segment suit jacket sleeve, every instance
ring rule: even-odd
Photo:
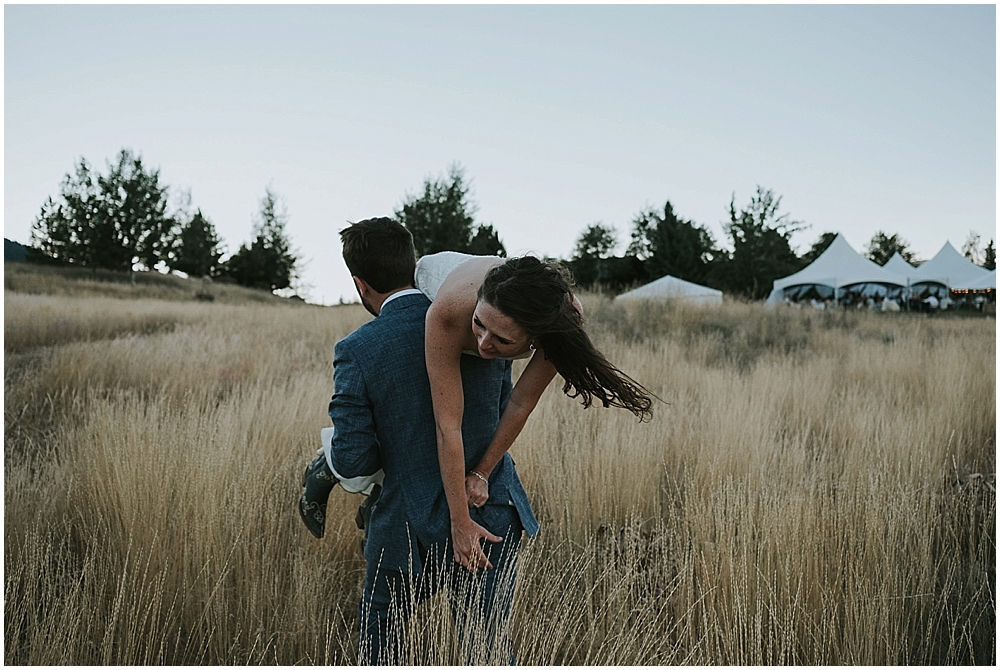
[[[379,444],[376,436],[372,404],[367,393],[363,371],[349,343],[342,341],[335,346],[334,371],[334,393],[329,405],[329,414],[333,422],[335,430],[330,449],[330,457],[337,474],[342,477],[349,478],[375,474],[381,467],[378,448]]]

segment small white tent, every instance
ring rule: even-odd
[[[855,284],[874,283],[906,287],[906,278],[881,266],[862,256],[853,249],[842,235],[838,234],[826,250],[811,264],[799,272],[774,281],[773,290],[764,304],[776,304],[781,301],[784,289],[794,286],[805,285],[819,285],[831,287],[835,290],[841,287]]]
[[[946,242],[940,251],[931,259],[909,274],[911,284],[928,282],[942,284],[951,289],[971,288],[971,285],[983,280],[990,272],[976,265],[959,253],[950,243]]]
[[[616,301],[622,301],[642,299],[681,299],[703,305],[715,305],[722,304],[723,300],[721,291],[666,275],[652,282],[620,295],[615,298]]]

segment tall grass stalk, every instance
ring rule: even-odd
[[[772,310],[739,303],[708,311],[671,304],[623,308],[595,295],[585,301],[590,330],[605,355],[664,399],[650,424],[619,410],[583,409],[551,387],[512,452],[544,528],[520,553],[510,629],[518,662],[530,664],[992,664],[995,660],[995,329],[994,320]],[[303,529],[295,511],[302,468],[315,452],[331,389],[333,344],[368,318],[360,307],[326,308],[45,298],[5,294],[5,661],[14,664],[336,664],[356,662],[356,610],[364,568],[353,518],[359,499],[338,490],[331,496],[327,536],[318,542]],[[405,630],[405,660],[412,663],[499,662],[483,643],[459,644],[446,590],[422,605]]]

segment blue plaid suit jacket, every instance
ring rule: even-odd
[[[450,519],[439,466],[433,410],[425,362],[425,314],[431,302],[424,296],[414,294],[392,299],[375,319],[365,324],[335,345],[334,393],[328,408],[335,430],[330,455],[337,473],[346,478],[373,474],[381,467],[385,474],[381,495],[372,511],[365,550],[366,561],[370,566],[416,573],[422,571],[419,548],[450,542]],[[475,466],[488,447],[512,389],[510,361],[482,359],[463,354],[461,364],[465,403],[462,429],[467,471]],[[529,536],[537,534],[538,524],[509,454],[505,455],[490,476],[488,504],[514,505]]]

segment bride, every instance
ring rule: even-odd
[[[585,408],[598,401],[604,406],[624,407],[643,420],[652,417],[650,392],[615,367],[594,347],[583,328],[582,306],[571,290],[568,273],[562,265],[528,256],[509,259],[474,256],[453,252],[442,252],[422,257],[415,266],[415,286],[432,301],[425,319],[425,361],[430,385],[443,485],[449,510],[455,561],[471,570],[491,567],[479,541],[502,541],[470,518],[469,507],[481,507],[488,501],[490,476],[522,429],[546,387],[557,374],[563,376],[563,393],[581,399]],[[462,433],[464,394],[461,372],[461,355],[472,355],[487,359],[530,359],[514,387],[490,444],[475,467],[467,472]],[[350,492],[373,493],[385,477],[381,470],[373,475],[344,479],[331,469],[327,455],[333,428],[322,430],[320,456],[305,469],[299,512],[306,526],[318,539],[324,535],[326,498],[337,483]],[[377,496],[375,492],[362,508],[369,507]]]
[[[479,540],[500,541],[471,518],[468,508],[483,506],[489,497],[489,475],[517,437],[545,389],[557,373],[564,378],[563,392],[572,397],[580,397],[585,408],[594,402],[627,409],[643,420],[652,417],[650,392],[612,365],[592,344],[583,327],[582,307],[570,288],[568,274],[562,265],[528,256],[509,259],[470,256],[450,251],[424,256],[416,265],[415,284],[432,302],[425,320],[425,352],[434,410],[440,466],[450,515],[455,561],[472,570],[489,565]],[[476,466],[466,473],[461,429],[464,406],[460,361],[462,354],[504,359],[531,358],[514,387],[489,448]]]

